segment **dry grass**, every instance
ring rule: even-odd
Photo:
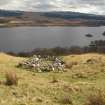
[[[6,83],[5,81],[6,85],[18,85],[18,78],[15,72],[11,71],[7,71],[9,72],[6,72],[5,78],[6,76]]]
[[[67,71],[68,72],[50,72],[38,73],[29,71],[24,69],[18,68],[15,66],[20,62],[22,61],[26,58],[14,57],[10,56],[3,53],[1,53],[0,56],[0,82],[1,80],[0,89],[0,105],[63,105],[61,104],[69,105],[73,103],[73,105],[87,105],[85,101],[87,100],[85,96],[87,96],[87,92],[89,94],[94,94],[95,91],[92,90],[94,85],[95,88],[103,88],[101,89],[105,90],[105,55],[101,54],[90,54],[76,55],[64,56],[63,58],[68,64],[72,62],[75,62],[79,64],[76,64],[74,63],[72,68],[68,68]],[[17,84],[14,77],[18,78],[16,76],[20,77],[19,78],[18,85],[7,86],[3,84],[2,85],[2,81],[5,81],[6,77],[8,77],[10,81],[15,81],[13,84]],[[93,63],[95,64],[86,63],[88,59],[96,59],[94,60],[98,62]],[[8,72],[7,76],[5,75],[6,71]],[[75,77],[77,78],[73,78],[73,76]],[[12,69],[12,74],[11,72]]]
[[[76,61],[74,62],[66,62],[65,67],[69,69],[70,69],[74,66],[78,64]]]
[[[19,57],[14,57],[6,54],[4,53],[0,53],[0,64],[4,64],[5,62],[5,64],[11,62],[13,63],[14,61],[17,62],[18,62],[22,59],[24,59]]]
[[[99,64],[99,62],[104,63],[105,62],[105,58],[104,54],[102,54],[90,53],[91,54],[86,54],[76,55],[72,55],[64,57],[64,59],[66,63],[70,63],[72,60],[72,62],[76,62],[77,64],[86,63],[87,63],[88,60],[93,60],[98,62]]]
[[[101,91],[97,91],[99,92],[94,93],[89,96],[85,105],[105,105],[105,93]]]
[[[73,102],[70,96],[71,95],[66,95],[61,97],[60,96],[59,102],[60,104],[69,105],[73,105]]]
[[[57,83],[58,81],[57,77],[53,75],[52,78],[51,83]]]

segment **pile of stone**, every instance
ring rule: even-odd
[[[48,71],[57,71],[55,70],[60,71],[64,71],[64,69],[65,63],[63,62],[64,61],[56,57],[52,57],[54,58],[51,60],[46,59],[49,57],[43,58],[40,56],[38,56],[34,55],[34,56],[25,61],[19,63],[17,67],[25,68],[26,69],[35,70],[39,72]]]

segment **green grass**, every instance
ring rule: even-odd
[[[77,62],[77,65],[73,65],[73,67],[72,68],[67,70],[67,72],[60,72],[56,73],[52,72],[46,72],[42,73],[32,72],[24,69],[18,68],[16,68],[16,65],[23,60],[26,58],[14,57],[1,53],[0,56],[0,81],[5,81],[5,75],[6,71],[15,71],[19,79],[18,84],[17,86],[8,86],[4,84],[0,84],[0,105],[65,105],[65,101],[66,99],[68,102],[66,105],[71,105],[68,99],[68,97],[70,97],[70,101],[72,101],[72,104],[75,105],[84,105],[86,101],[89,94],[93,93],[97,90],[105,90],[105,55],[93,54],[73,55],[63,57],[63,59],[67,62],[65,63]],[[84,63],[88,59],[93,59],[93,58],[97,60],[98,61],[94,64],[90,64]],[[52,82],[54,78],[58,82]]]

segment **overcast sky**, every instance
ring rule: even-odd
[[[0,8],[3,9],[17,10],[32,11],[62,11],[60,10],[65,11],[69,11],[80,12],[85,13],[100,14],[105,15],[105,0],[0,0]]]

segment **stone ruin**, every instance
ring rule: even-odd
[[[24,61],[20,62],[17,66],[18,67],[26,69],[34,70],[38,72],[51,71],[64,71],[65,66],[65,62],[61,59],[57,57],[53,56],[51,60],[51,57],[47,56],[44,58],[43,58],[40,56],[38,56],[34,55],[34,56]]]

